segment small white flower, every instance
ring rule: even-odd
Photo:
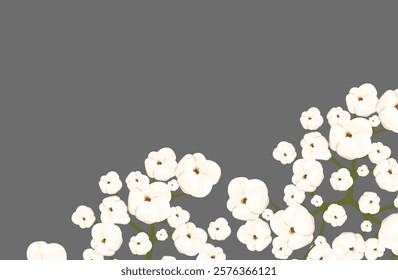
[[[268,221],[270,221],[272,217],[274,214],[274,212],[270,209],[265,209],[262,215],[262,219],[263,218]]]
[[[173,256],[168,256],[166,255],[162,257],[162,260],[175,260],[177,259]]]
[[[121,247],[123,240],[121,231],[119,227],[113,224],[107,224],[99,223],[94,225],[91,232],[92,235],[91,246],[96,252],[98,254],[105,256],[113,256],[117,250]]]
[[[169,217],[167,219],[169,225],[174,228],[177,228],[179,225],[184,224],[188,222],[190,218],[190,215],[188,211],[184,210],[179,206],[175,207],[173,207],[171,208]]]
[[[317,246],[326,246],[328,244],[326,239],[325,237],[320,235],[321,236],[319,236],[315,239],[314,244]]]
[[[391,214],[383,220],[379,230],[378,237],[380,242],[384,247],[388,249],[393,250],[394,254],[397,252],[398,248],[398,213],[394,213],[392,214]]]
[[[265,222],[259,219],[252,221],[246,221],[246,223],[240,227],[237,233],[237,237],[240,242],[246,245],[248,250],[253,251],[262,251],[272,242],[271,231],[269,225]]]
[[[358,166],[357,173],[360,177],[365,177],[369,174],[369,170],[367,166],[367,165],[364,164],[362,165],[359,167]]]
[[[398,191],[398,164],[396,160],[392,158],[389,159],[380,161],[376,166],[373,172],[374,176],[375,176],[376,182],[381,189],[391,192],[395,192]]]
[[[157,240],[161,241],[165,241],[168,237],[168,234],[165,229],[162,229],[156,232],[156,236]]]
[[[318,108],[314,107],[313,107],[305,111],[301,114],[300,121],[303,128],[309,130],[316,130],[323,125],[323,118]]]
[[[366,248],[365,243],[361,235],[351,232],[343,232],[337,237],[335,239],[332,244],[333,252],[337,259],[352,260],[359,260],[363,258],[364,254]]]
[[[94,223],[96,218],[95,217],[93,210],[89,207],[82,205],[78,207],[77,207],[76,211],[73,213],[71,218],[73,223],[81,227],[82,228],[90,228]]]
[[[106,194],[116,194],[122,187],[122,182],[119,178],[119,175],[114,171],[110,171],[105,175],[101,176],[99,183],[99,186],[102,192]]]
[[[125,181],[129,190],[131,190],[135,188],[148,186],[150,182],[150,181],[149,177],[143,174],[139,171],[132,171],[127,177]]]
[[[378,258],[383,256],[385,251],[385,247],[384,246],[380,244],[379,240],[376,238],[369,238],[365,243],[366,248],[365,255],[366,259],[370,260],[374,260]]]
[[[330,153],[327,139],[319,132],[312,132],[305,134],[303,139],[301,140],[300,144],[302,148],[302,156],[305,160],[306,159],[329,160],[331,157],[331,153]]]
[[[316,189],[322,182],[324,178],[323,167],[318,161],[310,159],[299,159],[294,162],[293,167],[293,171],[294,175],[292,177],[292,182],[296,185],[298,189],[307,192],[314,192]]]
[[[144,232],[140,232],[135,236],[131,237],[129,244],[129,247],[132,253],[132,254],[139,255],[146,255],[152,248],[152,244],[150,240],[148,235]]]
[[[130,223],[130,217],[128,214],[127,209],[127,205],[117,196],[111,196],[104,199],[103,200],[99,207],[99,208],[101,212],[101,220],[103,223],[126,224]]]
[[[317,195],[314,195],[312,199],[311,200],[311,204],[315,206],[315,207],[319,207],[323,204],[323,200],[321,196]]]
[[[362,213],[367,214],[375,214],[379,212],[380,208],[380,197],[374,192],[364,192],[362,196],[360,198],[358,202],[359,208]]]
[[[351,117],[350,113],[344,110],[340,107],[334,107],[328,112],[327,117],[330,126],[332,126],[341,122],[342,121],[351,119]]]
[[[297,188],[295,185],[289,184],[284,189],[284,196],[283,198],[287,205],[289,206],[293,204],[301,204],[305,199],[305,193]]]
[[[210,236],[211,239],[221,241],[226,239],[231,233],[231,229],[229,225],[228,226],[228,221],[224,218],[221,217],[217,219],[217,220],[210,223],[208,228],[208,232]]]
[[[324,213],[323,215],[323,219],[334,227],[342,226],[345,222],[347,219],[346,211],[345,211],[344,207],[341,206],[336,204],[330,204],[328,208]]]
[[[173,179],[167,183],[168,187],[169,187],[170,191],[176,191],[179,187],[179,185],[176,179]]]
[[[278,237],[277,237],[273,239],[272,244],[273,245],[272,252],[277,259],[281,259],[285,260],[286,259],[292,254],[293,250],[288,246],[287,241],[282,238]]]
[[[207,233],[202,229],[197,227],[191,222],[178,226],[172,235],[172,239],[174,240],[174,244],[178,251],[179,252],[188,256],[193,256],[197,255],[202,247],[206,244],[207,240]]]
[[[156,152],[157,151],[153,151],[148,154],[148,158],[145,161],[145,168],[147,173],[150,178],[154,178],[160,181],[166,181],[175,175],[175,171],[177,164],[176,160],[176,156],[173,150],[169,148],[165,147]]]
[[[27,259],[30,260],[66,260],[67,258],[67,254],[64,248],[64,247],[59,244],[55,243],[47,243],[43,241],[38,241],[31,243],[27,249]]]
[[[307,257],[307,260],[334,260],[335,258],[333,251],[331,247],[328,243],[327,243],[320,245],[316,245],[312,248]]]
[[[206,243],[201,249],[197,257],[197,260],[226,260],[226,256],[222,248],[213,246],[212,244]]]
[[[94,249],[90,248],[88,249],[86,249],[83,253],[83,260],[103,260],[104,258],[104,256],[97,253],[96,253]]]
[[[398,89],[394,91],[390,90],[386,91],[381,97],[377,105],[377,109],[378,115],[383,126],[383,127],[396,133],[398,133],[398,121],[397,123],[398,115]]]
[[[278,161],[279,161],[283,164],[289,164],[293,162],[297,156],[297,155],[296,151],[294,147],[291,143],[285,141],[281,141],[273,151],[273,158]]]
[[[371,232],[372,230],[372,225],[370,221],[366,220],[364,220],[361,224],[361,230],[364,232]]]
[[[375,115],[371,117],[370,116],[369,121],[372,127],[376,127],[380,125],[380,120],[378,116],[376,115]]]
[[[393,203],[396,208],[398,208],[398,196],[397,194],[396,198],[395,198]]]
[[[345,191],[349,189],[353,184],[353,179],[350,174],[349,170],[345,168],[341,168],[336,172],[332,173],[330,180],[331,185],[334,190],[341,191]]]
[[[383,143],[379,142],[375,143],[372,143],[371,150],[369,154],[369,158],[371,162],[375,164],[379,164],[382,160],[387,160],[391,155],[391,149],[387,146],[383,145]]]
[[[346,97],[346,101],[348,109],[351,113],[363,117],[367,117],[376,111],[376,106],[378,101],[377,94],[377,89],[371,84],[367,83],[358,87],[354,87],[350,89],[349,93]]]

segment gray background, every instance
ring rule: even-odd
[[[283,187],[291,181],[291,166],[283,166],[272,159],[272,151],[280,140],[289,140],[299,149],[299,141],[305,132],[298,123],[301,112],[316,105],[325,115],[332,106],[345,106],[345,96],[351,87],[367,82],[373,83],[381,95],[385,90],[397,88],[398,45],[396,7],[377,4],[349,4],[288,3],[268,4],[263,1],[157,1],[127,2],[47,1],[0,1],[0,105],[1,141],[0,149],[1,175],[0,216],[1,220],[0,259],[26,259],[26,247],[35,240],[60,243],[67,249],[69,259],[81,259],[83,250],[89,247],[91,230],[82,230],[71,222],[70,218],[77,206],[83,204],[93,207],[99,217],[98,205],[104,197],[98,187],[98,177],[113,169],[124,179],[132,169],[145,171],[143,162],[149,152],[167,146],[173,148],[179,158],[188,153],[201,152],[222,167],[222,178],[206,199],[183,198],[178,203],[191,211],[192,219],[197,225],[207,228],[209,222],[221,216],[228,218],[234,232],[226,242],[211,242],[223,248],[229,259],[272,259],[271,247],[260,253],[249,252],[236,238],[236,231],[243,222],[234,220],[226,208],[228,182],[234,177],[243,176],[265,180],[274,201],[283,206]],[[335,230],[328,225],[325,230],[329,240],[344,230],[359,231],[361,216],[350,212],[350,217],[344,226]],[[124,245],[115,258],[134,258],[129,251],[127,244],[134,231],[125,225]],[[169,238],[168,243],[159,245],[155,253],[156,259],[166,254],[178,256]],[[327,178],[318,190],[323,196],[341,197],[342,193],[332,192]],[[380,135],[397,157],[396,135]],[[372,176],[360,182],[363,189],[375,188]],[[382,204],[390,203],[395,196],[377,189],[383,199]],[[305,249],[297,251],[294,257],[303,256]],[[125,199],[128,193],[125,188],[122,194]]]

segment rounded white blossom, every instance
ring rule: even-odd
[[[173,179],[167,183],[168,187],[169,187],[170,191],[176,191],[179,187],[179,185],[176,179]]]
[[[274,214],[274,212],[270,209],[265,209],[263,213],[262,214],[262,218],[263,218],[268,221],[270,221],[272,217]]]
[[[77,207],[76,211],[73,213],[71,218],[73,223],[77,225],[81,228],[90,228],[94,223],[96,218],[94,213],[92,209],[89,207],[82,205],[78,207]]]
[[[331,157],[331,153],[330,153],[327,139],[319,132],[315,131],[317,132],[312,132],[305,134],[303,138],[300,142],[300,144],[302,148],[302,156],[305,160],[306,159],[329,160]]]
[[[175,260],[177,259],[173,256],[169,256],[165,255],[166,256],[163,256],[161,260]]]
[[[27,249],[27,260],[66,260],[67,258],[67,254],[63,246],[59,244],[55,243],[47,243],[43,241],[38,241],[31,243]]]
[[[116,194],[122,187],[122,182],[120,179],[118,174],[114,171],[110,171],[105,175],[101,176],[99,183],[99,186],[102,192],[106,194]]]
[[[367,165],[364,164],[362,165],[361,166],[357,168],[357,174],[361,177],[365,177],[369,174],[369,170],[367,166]]]
[[[227,220],[221,217],[216,220],[210,223],[208,228],[208,232],[211,239],[221,241],[226,239],[231,233],[231,229],[229,225]]]
[[[365,243],[366,248],[365,255],[366,259],[370,260],[374,260],[383,256],[385,251],[385,247],[381,244],[377,238],[369,238]]]
[[[272,252],[277,259],[281,259],[285,260],[286,259],[292,254],[293,250],[288,246],[287,241],[280,237],[277,237],[273,239],[272,243],[273,249],[272,247]]]
[[[143,174],[139,171],[132,171],[127,177],[125,181],[129,190],[131,190],[135,188],[148,186],[150,182],[150,181],[149,177]]]
[[[190,218],[190,216],[189,212],[183,209],[179,206],[177,206],[171,208],[169,217],[167,219],[169,225],[174,228],[177,228],[179,225],[184,224],[188,222]]]
[[[345,191],[349,189],[353,184],[353,178],[352,178],[349,170],[345,168],[341,168],[336,172],[332,173],[330,180],[331,185],[334,190],[341,191]]]
[[[334,227],[342,226],[345,222],[347,219],[347,217],[345,209],[341,205],[335,204],[331,204],[324,213],[323,216],[324,221],[330,224]]]
[[[311,200],[311,204],[315,206],[315,207],[319,207],[323,204],[323,200],[321,196],[317,195],[314,195]]]
[[[380,197],[374,192],[364,192],[362,196],[359,199],[358,203],[360,211],[365,214],[375,214],[379,212],[380,208]]]
[[[323,125],[323,118],[318,108],[314,107],[311,107],[311,108],[301,114],[300,121],[301,124],[304,129],[311,130],[316,130]]]
[[[317,246],[326,246],[328,243],[325,237],[320,235],[315,239],[314,244]]]
[[[398,191],[398,164],[396,160],[392,158],[389,159],[380,161],[376,166],[373,172],[376,182],[381,189],[391,192],[395,192]]]
[[[121,231],[119,227],[113,224],[98,223],[93,226],[91,233],[92,235],[91,246],[96,252],[98,254],[105,256],[113,256],[116,251],[121,247],[123,240]]]
[[[354,87],[350,90],[348,95],[346,97],[346,101],[348,109],[351,113],[363,117],[367,117],[376,111],[376,106],[378,101],[377,94],[377,89],[371,84],[367,83],[358,87]]]
[[[394,213],[392,214],[391,214],[382,221],[378,235],[378,237],[380,242],[385,248],[390,249],[394,251],[398,250],[398,213]]]
[[[99,207],[99,208],[101,212],[101,220],[103,223],[126,224],[130,223],[130,217],[127,211],[127,205],[117,196],[111,196],[104,199],[103,200]]]
[[[334,107],[328,112],[327,117],[330,127],[341,122],[342,121],[351,119],[351,117],[350,113],[344,110],[340,107]]]
[[[197,227],[191,222],[178,226],[172,235],[172,239],[174,240],[174,244],[178,251],[179,252],[188,256],[193,256],[197,255],[202,247],[206,244],[207,240],[207,233],[202,229]]]
[[[149,238],[148,234],[144,232],[140,232],[135,236],[131,237],[129,244],[129,247],[133,255],[146,255],[152,248],[152,243]]]
[[[168,234],[165,229],[162,229],[156,232],[156,236],[157,240],[161,241],[165,241],[168,237]]]
[[[293,165],[293,171],[294,175],[292,177],[292,182],[296,185],[298,189],[307,192],[314,192],[317,188],[322,182],[324,178],[323,167],[318,161],[310,159],[298,159]]]
[[[397,123],[398,115],[398,89],[394,91],[390,90],[386,91],[381,97],[377,105],[377,109],[378,115],[383,126],[383,127],[396,133],[398,133],[398,121]]]
[[[366,220],[364,220],[361,224],[361,231],[366,232],[371,232],[372,230],[372,225],[370,221]]]
[[[375,115],[371,117],[370,116],[369,121],[372,127],[376,127],[380,125],[380,120],[378,116],[376,115]]]
[[[279,161],[283,164],[289,164],[293,162],[296,159],[297,155],[295,148],[291,143],[285,141],[281,141],[273,151],[273,158],[278,161]]]
[[[298,189],[295,185],[289,184],[284,189],[284,196],[283,198],[287,205],[289,206],[293,204],[301,204],[305,199],[305,192]]]
[[[222,248],[213,246],[212,244],[206,243],[200,250],[198,256],[197,255],[197,260],[226,260],[226,256]]]
[[[145,167],[147,174],[150,178],[154,178],[160,181],[166,181],[175,175],[175,171],[177,164],[176,160],[176,156],[173,150],[169,148],[165,147],[156,152],[157,151],[153,151],[148,154],[148,157],[145,161]]]
[[[335,238],[332,244],[333,252],[337,259],[350,260],[359,260],[363,258],[366,249],[365,242],[361,235],[351,232],[342,232],[339,236]]]
[[[375,143],[372,143],[371,148],[371,150],[369,154],[369,158],[371,162],[375,164],[379,164],[382,160],[387,160],[391,155],[391,149],[387,146],[383,145],[383,143],[379,142]]]
[[[237,237],[240,242],[246,245],[249,251],[261,251],[265,249],[272,241],[271,232],[269,225],[265,222],[259,219],[251,221],[246,221],[246,223],[240,227],[237,233]]]
[[[90,248],[88,249],[86,249],[83,253],[83,260],[103,260],[104,258],[104,256],[97,253],[96,252],[94,249]]]
[[[221,170],[218,164],[211,160],[207,160],[203,154],[199,153],[195,153],[194,155],[188,154],[183,157],[178,164],[175,173],[179,184],[182,191],[187,194],[191,195],[195,197],[202,198],[208,195],[211,191],[213,186],[219,181],[221,174]]]
[[[312,248],[307,257],[307,260],[334,260],[335,258],[333,251],[331,247],[327,242],[326,244],[320,245],[316,245]]]

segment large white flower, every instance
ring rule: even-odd
[[[132,253],[132,254],[139,255],[146,255],[152,248],[152,243],[149,238],[148,234],[144,232],[140,232],[135,236],[131,237],[129,244],[129,247]]]
[[[347,219],[346,211],[345,211],[344,207],[341,206],[337,204],[331,204],[325,212],[324,211],[323,217],[324,221],[330,224],[334,227],[342,226],[345,222]]]
[[[99,186],[102,192],[106,194],[116,194],[122,187],[122,182],[120,179],[118,174],[114,171],[110,171],[105,175],[101,176],[99,183]]]
[[[228,210],[232,212],[233,216],[237,219],[244,220],[254,220],[258,218],[264,211],[268,205],[269,202],[268,191],[267,187],[263,181],[256,179],[248,179],[244,177],[239,177],[232,180],[231,181],[228,186],[228,192],[229,198],[227,202],[227,206]]]
[[[315,229],[314,217],[309,213],[307,209],[302,206],[298,204],[291,205],[287,209],[276,212],[271,219],[270,223],[271,225],[272,231],[280,237],[286,240],[289,247],[293,250],[299,249],[311,243],[313,239],[313,233]]]
[[[177,228],[179,225],[184,224],[188,222],[190,218],[190,216],[189,212],[183,209],[179,206],[177,206],[171,208],[169,217],[167,219],[169,225],[174,228]]]
[[[287,205],[289,206],[293,204],[301,204],[305,199],[305,192],[298,189],[295,185],[289,184],[284,189],[284,196],[283,198]]]
[[[296,159],[297,155],[295,148],[291,143],[285,141],[281,141],[273,151],[273,158],[278,161],[279,161],[283,164],[289,164],[293,162]]]
[[[383,143],[379,142],[375,143],[372,143],[371,150],[371,151],[369,154],[369,160],[373,163],[375,164],[379,164],[382,160],[384,160],[388,159],[391,155],[391,149],[387,146],[383,145]]]
[[[92,235],[91,246],[94,250],[95,248],[96,253],[105,256],[113,256],[116,251],[121,247],[123,240],[121,231],[119,227],[113,224],[97,223],[99,224],[94,225],[91,232]]]
[[[103,260],[104,258],[104,256],[97,253],[96,252],[94,249],[90,248],[88,249],[86,249],[83,253],[83,260]]]
[[[385,247],[394,251],[398,250],[398,213],[395,213],[391,214],[382,221],[378,235],[379,240],[381,244]]]
[[[272,252],[277,259],[286,259],[292,254],[293,250],[288,246],[287,241],[280,237],[277,237],[273,239],[272,243],[273,249],[272,247]]]
[[[398,134],[398,120],[397,122],[398,116],[398,89],[394,91],[390,90],[386,91],[381,97],[377,105],[377,111],[381,122],[384,127],[385,128],[394,132]]]
[[[316,189],[322,182],[324,178],[323,168],[321,164],[317,161],[312,159],[298,159],[293,165],[293,171],[294,175],[292,177],[292,182],[296,185],[298,189],[307,192],[314,192]]]
[[[227,220],[221,217],[217,219],[217,220],[210,223],[208,228],[208,232],[211,239],[221,241],[226,239],[231,233],[231,229],[229,225]]]
[[[376,182],[381,189],[391,192],[395,192],[398,191],[398,164],[396,160],[392,158],[389,159],[380,161],[376,166],[373,172]]]
[[[330,180],[331,185],[334,190],[341,191],[345,191],[349,189],[353,184],[353,179],[350,174],[349,170],[345,168],[341,168],[336,172],[332,173]]]
[[[80,226],[82,228],[87,228],[91,227],[94,223],[96,218],[95,217],[93,210],[89,207],[82,205],[78,207],[77,207],[76,211],[73,213],[71,218],[73,223]]]
[[[117,196],[111,196],[104,199],[103,200],[99,207],[99,208],[101,212],[101,220],[103,223],[128,224],[130,221],[130,217],[128,214],[127,209],[127,205]]]
[[[67,254],[64,248],[64,247],[59,244],[55,243],[47,243],[43,241],[38,241],[31,243],[27,249],[27,259],[30,260],[66,260],[67,258]]]
[[[385,247],[381,244],[377,238],[369,238],[365,243],[366,248],[365,255],[366,259],[370,260],[374,260],[378,258],[383,256],[385,251]]]
[[[246,221],[246,223],[240,227],[237,233],[237,237],[240,242],[246,245],[248,250],[253,251],[261,251],[265,249],[272,241],[271,232],[269,225],[265,222],[259,219],[252,221]]]
[[[191,222],[178,226],[172,235],[172,239],[174,240],[174,244],[178,251],[179,252],[188,256],[194,256],[198,254],[201,249],[207,241],[207,233],[202,229],[197,227],[192,223]]]
[[[156,152],[157,151],[153,151],[149,153],[148,157],[145,161],[145,167],[147,174],[150,178],[154,178],[160,181],[165,181],[169,179],[174,176],[177,164],[176,160],[176,156],[173,150],[169,148],[165,147]]]
[[[362,213],[367,214],[375,214],[379,212],[380,208],[380,197],[374,192],[364,192],[362,196],[360,198],[358,202],[359,208]]]
[[[302,157],[306,159],[328,160],[331,158],[331,154],[329,150],[328,143],[327,139],[319,132],[315,131],[317,132],[312,132],[305,134],[303,138],[300,143],[300,144],[302,148]]]
[[[169,188],[166,183],[160,182],[155,182],[146,187],[139,187],[132,190],[130,192],[128,200],[128,209],[131,214],[136,216],[138,220],[139,220],[147,224],[151,224],[162,221],[168,218],[170,214],[170,207],[171,193]]]
[[[332,126],[341,122],[342,121],[346,120],[350,120],[351,116],[350,113],[344,110],[340,107],[334,107],[328,112],[327,117],[330,126]]]
[[[367,119],[361,118],[355,118],[355,119],[344,121],[332,126],[330,130],[329,141],[330,148],[338,153],[342,157],[348,160],[351,160],[364,157],[364,156],[368,155],[371,150],[371,137],[373,133],[372,128],[370,124]]]
[[[226,256],[222,248],[213,246],[212,244],[206,243],[201,249],[197,257],[197,260],[226,260]]]
[[[301,114],[300,121],[304,129],[311,130],[315,130],[322,126],[323,122],[323,118],[318,108],[314,107],[311,107],[311,108]]]
[[[335,238],[332,244],[333,252],[337,259],[350,260],[359,260],[363,258],[366,249],[365,242],[361,235],[351,232],[342,232],[339,236]]]
[[[211,160],[207,160],[203,154],[199,153],[195,153],[194,155],[188,154],[183,157],[178,164],[175,173],[177,177],[178,182],[182,191],[195,197],[201,198],[207,196],[211,191],[213,186],[219,181],[221,174],[221,170],[218,164]]]
[[[354,87],[350,90],[348,95],[346,97],[346,101],[348,109],[351,113],[363,117],[367,117],[376,111],[376,106],[378,101],[376,88],[372,84],[366,83],[358,87]]]
[[[140,187],[148,186],[150,182],[150,181],[149,177],[143,174],[139,171],[133,171],[127,176],[126,181],[127,186],[129,190],[131,190],[135,188]]]

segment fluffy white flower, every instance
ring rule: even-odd
[[[207,196],[211,191],[213,186],[219,181],[221,174],[221,170],[218,164],[211,160],[207,160],[203,154],[199,153],[195,153],[194,155],[188,154],[183,157],[178,164],[175,173],[177,177],[178,182],[182,191],[195,197],[201,198]]]
[[[349,189],[353,184],[353,179],[350,174],[349,170],[345,168],[341,168],[336,172],[332,173],[330,180],[331,185],[334,190],[341,191],[345,191]]]
[[[176,179],[173,179],[167,183],[168,187],[169,187],[170,191],[176,191],[179,187],[179,185]]]
[[[231,229],[229,225],[227,220],[221,217],[217,219],[217,220],[210,223],[208,228],[208,232],[211,239],[221,241],[226,239],[231,233]]]
[[[385,248],[393,250],[398,250],[398,213],[395,213],[391,214],[383,220],[379,230],[378,237],[380,242]]]
[[[314,244],[317,246],[326,246],[328,244],[326,238],[323,236],[320,235],[315,239]]]
[[[305,193],[297,188],[295,185],[289,184],[284,189],[284,196],[283,198],[287,205],[289,206],[293,204],[301,204],[305,199]]]
[[[202,247],[206,244],[207,240],[207,233],[202,229],[197,227],[191,222],[178,226],[172,235],[172,239],[174,240],[174,244],[178,251],[179,252],[188,256],[193,256],[197,255]]]
[[[323,122],[323,118],[318,108],[314,107],[311,107],[311,108],[301,114],[300,121],[303,128],[309,130],[315,130],[322,126]]]
[[[372,225],[370,221],[366,220],[364,220],[361,224],[361,230],[364,232],[371,232],[372,230]]]
[[[330,153],[327,139],[319,132],[315,131],[317,132],[312,132],[305,134],[303,138],[300,143],[300,144],[302,148],[302,156],[305,160],[306,159],[329,160],[331,157],[331,153]]]
[[[381,97],[377,105],[377,109],[378,115],[382,124],[385,128],[394,132],[398,134],[398,121],[397,123],[398,115],[398,89],[394,91],[390,90],[386,91]]]
[[[342,226],[345,222],[347,219],[346,211],[345,211],[344,207],[341,206],[337,204],[330,204],[328,208],[324,213],[323,215],[323,219],[334,227]]]
[[[131,190],[135,188],[147,186],[149,185],[150,181],[149,177],[143,174],[139,171],[132,171],[127,177],[125,181],[129,190]]]
[[[81,227],[82,228],[88,228],[92,226],[96,219],[93,210],[89,207],[82,205],[78,207],[77,207],[76,211],[73,213],[71,218],[73,223]]]
[[[372,127],[376,127],[380,125],[380,120],[378,116],[376,115],[375,115],[371,117],[370,116],[369,121]]]
[[[281,141],[273,151],[273,158],[278,161],[279,161],[283,164],[289,164],[293,162],[297,156],[297,154],[295,148],[291,143],[285,141]]]
[[[324,178],[323,167],[318,161],[310,159],[298,159],[293,165],[293,171],[294,175],[292,177],[292,182],[296,185],[298,189],[307,192],[314,192],[316,189],[322,182]]]
[[[314,217],[309,213],[307,209],[302,206],[298,204],[294,204],[283,210],[276,212],[271,219],[270,223],[273,232],[286,241],[289,247],[293,250],[299,249],[311,243],[313,239],[313,233],[315,229]]]
[[[152,248],[152,244],[150,240],[148,235],[144,232],[140,232],[135,236],[131,237],[129,244],[129,247],[132,253],[132,254],[139,255],[146,255]]]
[[[88,249],[86,249],[83,253],[83,260],[103,260],[104,258],[104,256],[97,253],[96,253],[94,249],[90,248]]]
[[[256,179],[248,179],[244,177],[239,177],[232,180],[231,181],[228,186],[228,192],[229,198],[227,202],[227,206],[228,210],[232,212],[233,216],[237,219],[242,220],[256,220],[264,211],[268,205],[269,201],[267,185],[263,181]]]
[[[391,155],[391,149],[387,146],[383,145],[383,143],[379,142],[375,143],[373,143],[371,147],[371,151],[369,154],[369,158],[372,163],[377,164],[384,160],[388,159]]]
[[[370,260],[374,260],[378,258],[383,256],[385,251],[385,247],[384,246],[380,244],[379,240],[375,238],[369,238],[365,243],[366,248],[365,255],[366,259]]]
[[[361,235],[351,232],[342,232],[339,236],[335,238],[332,244],[333,252],[337,259],[352,260],[359,260],[363,258],[366,247],[365,242]]]
[[[321,196],[317,195],[314,195],[312,199],[311,200],[311,204],[315,206],[315,207],[319,207],[323,204],[323,200]]]
[[[259,219],[252,221],[246,221],[246,223],[240,227],[237,233],[237,237],[240,242],[246,245],[248,250],[253,251],[261,251],[265,249],[272,241],[271,232],[269,225],[265,222]]]
[[[357,174],[361,177],[365,177],[369,174],[369,170],[367,166],[367,165],[364,164],[362,165],[361,166],[357,168]]]
[[[307,260],[334,260],[335,258],[333,251],[330,245],[326,243],[327,244],[320,245],[316,245],[312,248],[307,257]]]
[[[362,213],[367,214],[375,214],[379,212],[380,208],[380,197],[374,192],[364,192],[362,196],[360,198],[358,202],[359,208]]]
[[[197,255],[197,260],[226,260],[226,256],[222,248],[213,246],[212,244],[206,243],[200,250],[198,256]]]
[[[348,95],[346,97],[346,101],[348,109],[351,113],[363,117],[367,117],[376,111],[376,106],[378,101],[376,88],[372,84],[366,83],[358,87],[354,87],[350,90]]]
[[[128,224],[130,221],[130,217],[128,214],[127,209],[127,205],[117,196],[111,196],[104,199],[103,200],[99,207],[99,208],[101,212],[101,221],[104,223],[124,224]]]
[[[392,158],[389,159],[380,161],[376,166],[373,172],[376,182],[381,189],[391,192],[395,192],[398,191],[398,164],[396,160]]]
[[[166,256],[168,255],[164,256],[163,255],[162,260],[175,260],[177,259],[173,256]]]
[[[169,217],[167,219],[169,225],[174,228],[177,228],[179,225],[184,224],[188,222],[190,218],[190,215],[188,211],[184,210],[179,206],[175,207],[173,207],[171,208]]]
[[[145,161],[145,168],[147,173],[150,178],[154,178],[160,181],[165,181],[169,179],[175,175],[175,171],[177,164],[176,160],[176,156],[173,150],[169,148],[165,147],[156,152],[157,151],[153,151],[149,153],[148,157]]]
[[[262,214],[262,218],[263,218],[268,221],[270,221],[272,217],[274,214],[274,212],[270,209],[265,209],[263,213]]]
[[[118,174],[114,171],[110,171],[105,175],[101,176],[99,183],[99,186],[102,192],[106,194],[116,194],[122,187],[122,182],[120,179]]]
[[[170,214],[170,208],[171,192],[169,188],[165,183],[161,182],[155,182],[145,187],[139,187],[131,190],[128,198],[128,209],[131,214],[137,217],[137,219],[147,224],[151,224],[155,223],[160,222],[168,218]]]
[[[92,235],[91,246],[96,252],[98,254],[105,256],[113,256],[116,251],[121,247],[123,240],[121,231],[119,227],[113,224],[107,224],[99,223],[94,225],[91,232]]]
[[[370,124],[367,119],[361,118],[357,118],[347,121],[343,121],[331,127],[329,137],[329,142],[330,148],[338,153],[342,157],[348,160],[351,160],[364,157],[364,156],[368,155],[371,150],[371,137],[373,133],[372,128]]]
[[[288,246],[287,241],[282,238],[278,237],[277,237],[273,239],[272,244],[273,245],[272,252],[277,259],[286,259],[292,254],[293,250]]]
[[[66,260],[67,258],[67,254],[64,248],[64,247],[59,244],[55,243],[47,243],[43,241],[38,241],[31,243],[27,249],[27,259],[30,260]]]
[[[342,121],[351,119],[351,117],[350,113],[344,110],[340,107],[334,107],[328,112],[327,117],[330,126],[332,126],[341,122]]]
[[[165,241],[168,237],[168,234],[165,229],[162,229],[156,232],[156,236],[157,240],[161,241]]]

